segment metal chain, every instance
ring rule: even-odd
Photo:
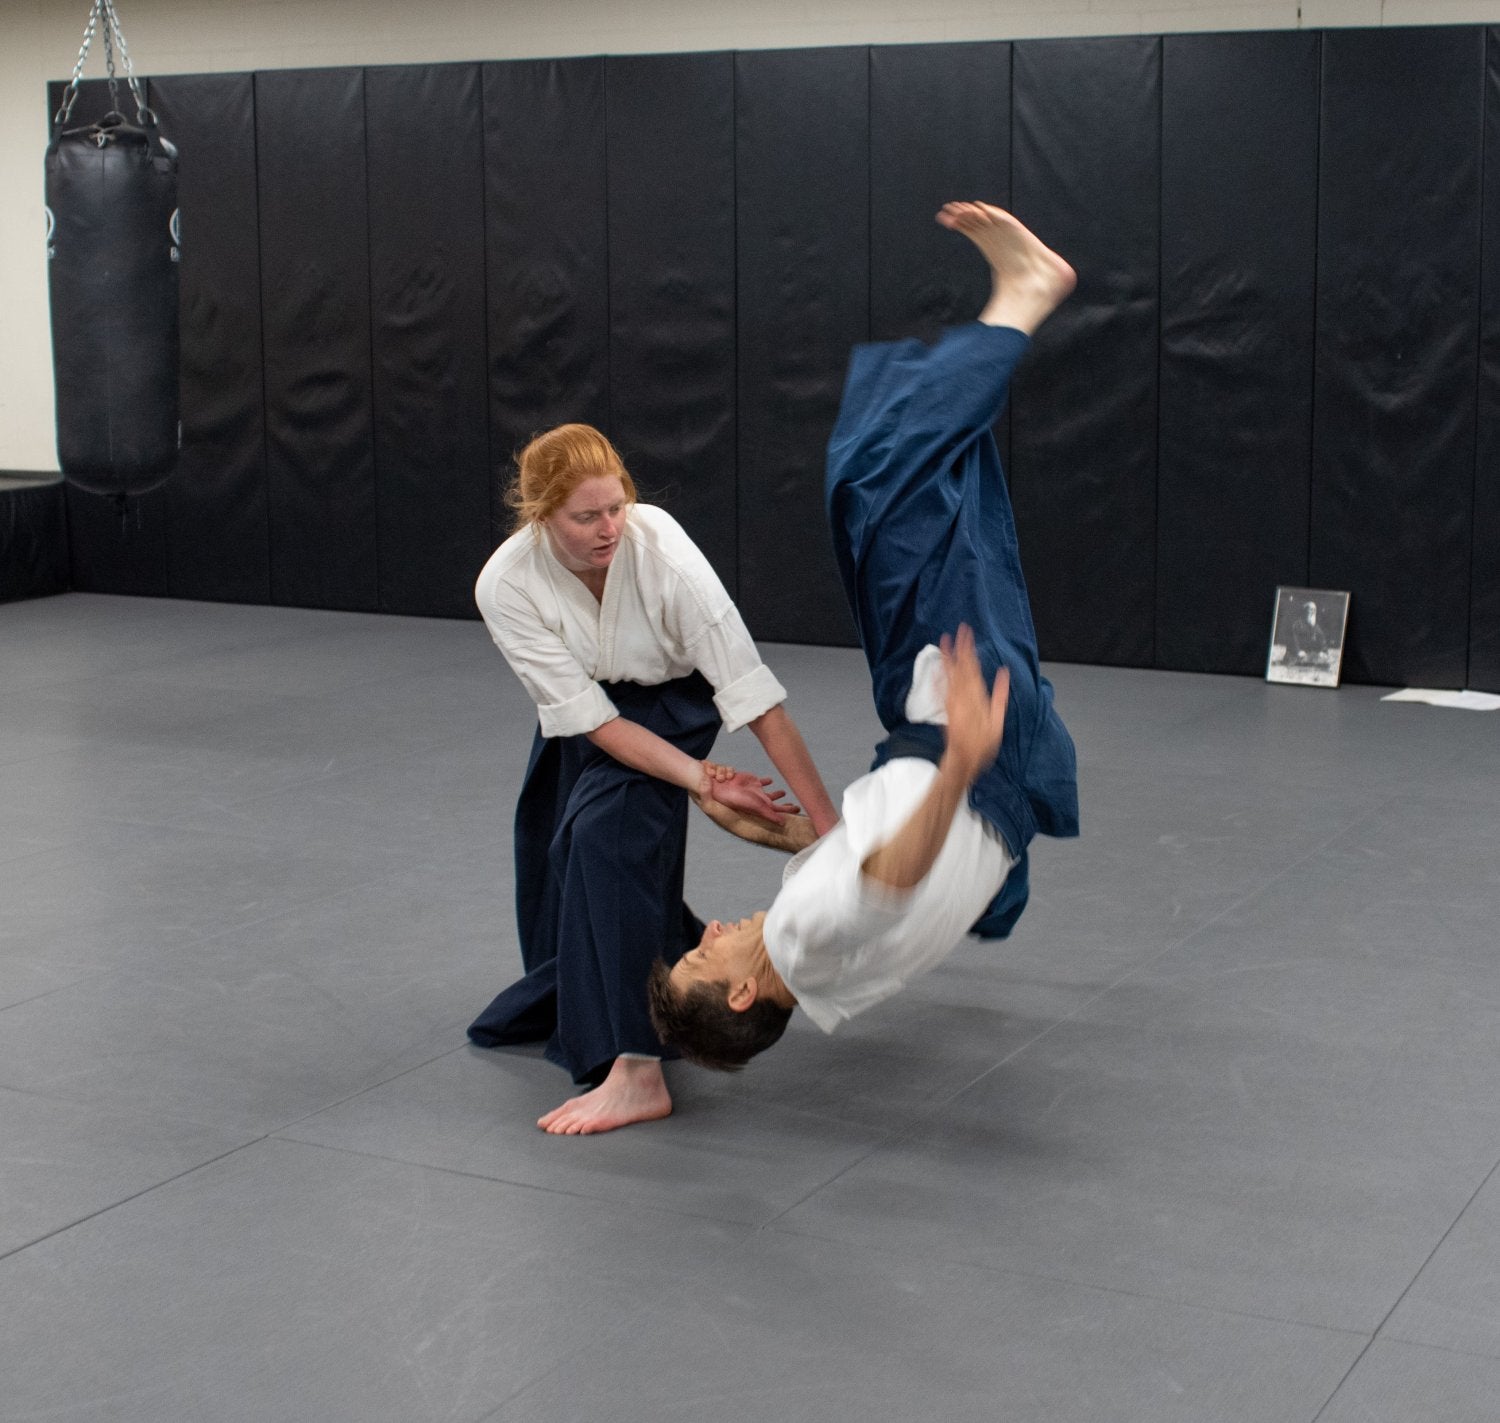
[[[137,117],[143,124],[155,116],[147,106],[139,83],[134,74],[133,68],[123,32],[113,0],[103,0],[103,7],[107,14],[125,68],[126,78],[137,107]]]
[[[94,0],[91,8],[84,38],[62,104],[54,121],[60,127],[70,117],[77,95],[81,76],[92,41],[102,5],[102,0]]]
[[[110,113],[119,113],[119,101],[112,38],[113,28],[106,11],[106,22],[103,29],[103,38],[108,87],[110,92]],[[100,1],[100,9],[104,10],[104,0]]]
[[[112,111],[119,112],[119,101],[114,51],[117,45],[124,65],[126,80],[136,104],[138,120],[143,124],[155,123],[155,115],[146,104],[140,84],[133,72],[133,66],[113,0],[93,0],[84,38],[70,80],[54,122],[59,127],[66,123],[76,102],[81,77],[96,29],[102,29]]]

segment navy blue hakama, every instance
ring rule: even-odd
[[[974,930],[985,937],[1004,937],[1025,907],[1028,890],[1027,846],[1036,833],[1069,837],[1078,834],[1075,752],[1071,739],[1053,706],[1052,686],[1041,673],[1012,510],[992,429],[1006,402],[1012,371],[1030,343],[1020,330],[974,323],[948,331],[933,347],[914,340],[857,347],[851,359],[838,421],[830,440],[825,491],[835,555],[870,668],[876,710],[889,735],[876,750],[876,766],[895,755],[917,755],[936,761],[942,750],[942,728],[906,722],[905,705],[915,658],[922,648],[968,622],[987,680],[1004,664],[1012,677],[1004,734],[997,760],[971,788],[970,804],[998,832],[1017,861],[999,895]]]
[[[524,975],[496,998],[468,1029],[470,1040],[484,1047],[546,1040],[545,1056],[581,1083],[598,1083],[622,1051],[669,1057],[650,1024],[645,985],[650,966],[658,956],[672,963],[697,942],[704,928],[683,901],[688,799],[683,789],[623,765],[581,735],[544,739],[538,730],[515,817],[516,910]],[[646,727],[697,760],[708,756],[721,725],[708,681],[697,673],[659,685],[602,684],[620,715]]]

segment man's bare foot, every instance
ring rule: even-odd
[[[653,1060],[617,1058],[605,1080],[597,1087],[568,1101],[539,1119],[537,1125],[550,1134],[590,1134],[608,1131],[635,1123],[664,1118],[672,1112],[672,1102],[666,1086],[660,1062]]]
[[[985,324],[1012,327],[1031,335],[1076,286],[1076,272],[1063,258],[1049,248],[1008,212],[988,204],[973,202],[949,202],[935,216],[939,223],[970,238],[985,256],[993,272],[993,294],[978,319]]]

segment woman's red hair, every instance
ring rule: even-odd
[[[518,524],[538,524],[555,513],[581,483],[596,477],[619,477],[628,503],[637,502],[636,488],[616,449],[600,431],[584,423],[563,424],[534,438],[517,457],[518,476],[507,495],[508,505],[516,512]]]

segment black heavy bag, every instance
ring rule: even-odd
[[[116,112],[91,125],[58,130],[48,147],[45,166],[51,311],[59,465],[65,477],[83,489],[119,496],[142,493],[163,482],[175,464],[179,443],[178,372],[178,233],[176,156],[146,109],[135,125]]]

